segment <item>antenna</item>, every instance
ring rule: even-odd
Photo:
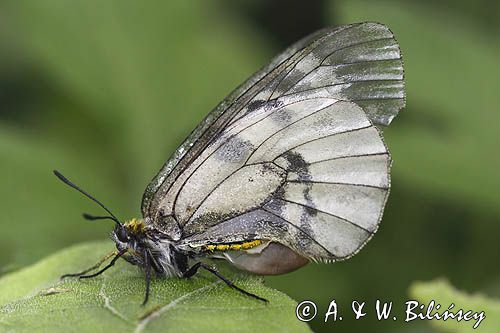
[[[110,216],[94,216],[84,213],[83,215],[85,219],[90,220],[110,219],[120,225],[123,225],[117,217],[105,206],[101,202],[85,191],[75,184],[69,180],[58,171],[57,170],[53,170],[54,175],[59,178],[62,182],[78,191],[96,203],[103,208],[106,212],[110,214]]]
[[[115,218],[111,216],[105,215],[107,216],[97,216],[86,213],[83,213],[82,215],[84,219],[92,221],[97,220],[102,220],[107,219],[112,220],[116,222]]]

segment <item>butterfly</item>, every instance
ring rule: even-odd
[[[109,214],[104,216],[83,215],[90,220],[110,219],[116,223],[111,237],[118,249],[94,266],[79,273],[64,275],[90,278],[99,275],[121,258],[144,269],[146,284],[144,304],[148,301],[150,283],[153,271],[157,276],[190,278],[201,268],[214,274],[229,286],[253,298],[265,300],[240,288],[219,273],[215,268],[199,259],[220,258],[245,271],[264,275],[283,274],[299,268],[310,262],[332,262],[348,259],[359,251],[377,231],[389,193],[391,158],[381,132],[405,105],[404,72],[400,48],[391,31],[384,24],[365,22],[320,30],[295,43],[276,57],[265,67],[249,78],[210,112],[173,154],[146,188],[141,205],[143,218],[122,222],[98,200],[56,171],[56,176],[100,205]],[[111,262],[99,270],[100,266],[112,256]]]

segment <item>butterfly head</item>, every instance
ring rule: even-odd
[[[117,250],[124,253],[123,258],[130,263],[135,265],[144,266],[146,259],[145,259],[147,251],[145,228],[144,221],[135,218],[123,224],[117,222],[111,234],[111,239],[115,242]]]
[[[145,232],[146,228],[144,223],[142,219],[133,218],[125,223],[116,223],[115,227],[112,233],[112,237],[118,245],[121,244],[125,244],[141,242],[141,241],[145,236]]]

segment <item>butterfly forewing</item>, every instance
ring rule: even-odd
[[[168,162],[149,186],[143,199],[143,216],[151,223],[171,234],[194,247],[210,243],[245,241],[251,239],[265,239],[280,243],[309,258],[331,260],[347,258],[356,252],[376,231],[388,195],[390,158],[379,131],[374,125],[388,125],[404,103],[403,69],[399,48],[391,32],[383,25],[375,23],[362,23],[321,31],[302,40],[277,57],[271,64],[248,80],[217,107],[191,135]]]

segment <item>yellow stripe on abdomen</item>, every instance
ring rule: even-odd
[[[252,241],[244,242],[240,243],[222,244],[214,244],[206,245],[206,249],[212,251],[219,251],[240,250],[245,250],[250,249],[259,245],[262,244],[262,240],[254,240]]]

